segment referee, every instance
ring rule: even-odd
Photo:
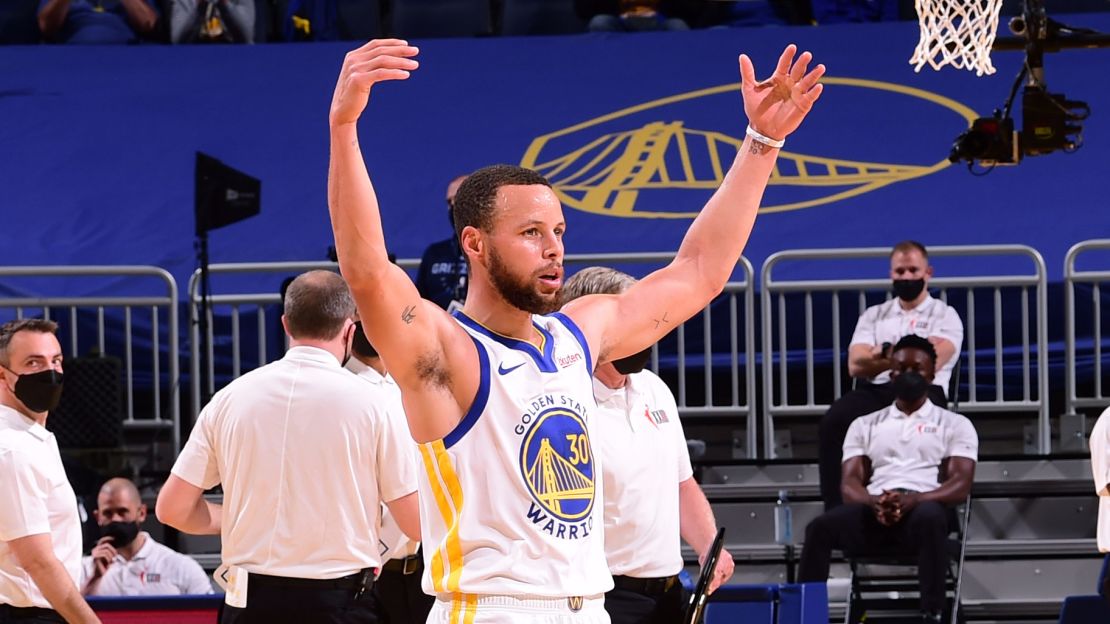
[[[379,549],[383,562],[374,586],[374,591],[382,613],[389,624],[424,623],[435,601],[434,597],[425,593],[421,586],[424,567],[419,541],[408,539],[387,507],[383,506],[379,535]],[[379,396],[375,403],[384,407],[395,426],[404,433],[414,466],[419,466],[419,448],[411,439],[399,387],[389,375],[379,354],[367,339],[360,323],[356,324],[351,350],[352,356],[345,367],[367,382]],[[406,461],[400,456],[398,462]]]
[[[24,319],[0,325],[0,473],[4,482],[0,489],[0,623],[18,622],[25,624],[64,622],[85,624],[100,622],[76,588],[80,576],[82,538],[75,494],[66,477],[55,437],[45,427],[48,412],[57,406],[62,387],[62,351],[55,334],[57,325],[50,320]]]
[[[344,279],[328,271],[313,271],[297,277],[287,290],[282,321],[291,345],[283,359],[242,376],[217,393],[203,410],[158,499],[155,513],[161,521],[190,534],[221,534],[223,564],[216,577],[227,585],[221,624],[345,624],[378,622],[372,585],[374,571],[381,563],[377,542],[380,505],[384,501],[404,531],[415,539],[420,539],[415,470],[405,458],[410,443],[377,404],[368,384],[341,368],[350,355],[356,309]],[[223,506],[207,502],[201,494],[220,483],[223,488]]]

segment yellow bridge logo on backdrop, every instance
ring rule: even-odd
[[[739,84],[730,84],[684,93],[633,106],[538,137],[529,146],[520,164],[546,176],[565,205],[591,213],[632,218],[693,218],[710,193],[719,186],[744,137],[690,127],[684,121],[674,119],[675,113],[692,112],[705,119],[708,111],[675,108],[683,103],[728,93],[736,124],[741,123]],[[949,166],[947,159],[926,163],[878,162],[795,152],[783,150],[772,173],[762,212],[781,212],[832,203],[900,182],[928,175]],[[970,108],[941,95],[895,83],[847,78],[826,77],[822,105],[854,88],[882,91],[885,97],[911,97],[930,105],[931,112],[955,113],[968,123],[977,116]],[[900,116],[902,136],[887,132],[875,120],[875,111],[888,101],[871,92],[857,109],[868,117],[847,120],[837,117],[831,122],[837,124],[859,123],[851,135],[904,143],[913,136],[914,115]],[[823,132],[820,124],[810,124],[804,132]],[[943,145],[930,146],[928,153],[944,152]],[[963,129],[954,124],[952,137]],[[701,200],[689,192],[700,191]]]

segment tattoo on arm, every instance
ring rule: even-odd
[[[764,144],[755,140],[750,141],[750,146],[749,150],[751,154],[756,155],[762,154],[769,148]]]
[[[406,324],[410,324],[414,321],[415,317],[415,306],[408,306],[403,309],[400,319]]]
[[[667,312],[664,312],[662,319],[653,319],[655,323],[655,329],[658,329],[661,324],[670,324],[670,322],[667,318]]]

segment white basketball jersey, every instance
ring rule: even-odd
[[[473,405],[455,429],[442,440],[419,445],[424,469],[420,474],[419,491],[426,570],[422,588],[432,594],[483,594],[550,597],[593,596],[613,588],[604,553],[601,468],[592,451],[590,423],[596,409],[592,385],[591,356],[583,334],[570,319],[561,314],[533,317],[533,325],[543,341],[539,350],[530,343],[498,335],[457,311],[455,316],[476,343],[482,378]]]

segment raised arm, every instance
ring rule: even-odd
[[[768,143],[782,140],[797,128],[820,95],[822,88],[818,81],[824,72],[823,64],[806,73],[812,56],[806,51],[794,61],[796,46],[790,45],[783,51],[773,77],[756,83],[754,67],[746,55],[739,56],[744,106],[751,129],[722,183],[691,225],[672,263],[648,276],[620,295],[583,297],[569,304],[565,311],[583,328],[592,344],[598,345],[598,362],[620,358],[640,351],[654,343],[707,305],[724,287],[733,272],[751,232],[762,197],[779,151]]]
[[[400,39],[375,40],[347,54],[335,89],[330,114],[331,154],[328,186],[329,208],[340,268],[354,295],[367,338],[379,351],[402,390],[407,418],[413,438],[421,442],[441,439],[454,428],[478,391],[479,373],[475,348],[463,330],[440,308],[422,299],[407,274],[388,260],[378,202],[364,162],[357,135],[357,122],[367,104],[371,88],[378,82],[404,80],[419,66],[415,58],[418,50]]]

